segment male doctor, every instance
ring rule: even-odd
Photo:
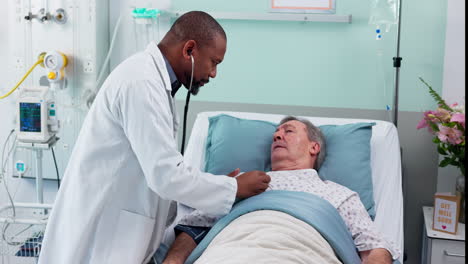
[[[177,19],[169,31],[158,45],[151,43],[146,50],[127,59],[112,72],[102,86],[84,122],[64,175],[62,187],[59,191],[46,229],[39,259],[39,264],[133,263],[147,263],[161,242],[166,227],[174,216],[170,215],[171,199],[211,214],[222,215],[228,213],[236,197],[245,198],[267,190],[270,177],[263,172],[249,172],[240,177],[215,176],[192,169],[185,164],[182,155],[178,152],[175,139],[178,125],[174,96],[182,84],[188,88],[192,82],[191,93],[196,94],[199,88],[216,76],[218,64],[222,62],[226,49],[226,35],[221,26],[208,14],[201,12],[189,12]]]

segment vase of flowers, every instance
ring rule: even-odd
[[[440,167],[445,167],[449,165],[455,166],[460,170],[460,174],[457,179],[455,188],[456,194],[460,196],[461,205],[459,221],[463,223],[465,222],[465,189],[464,185],[465,179],[465,106],[456,104],[448,105],[434,89],[421,78],[419,78],[429,89],[429,93],[437,103],[438,107],[435,111],[425,111],[423,119],[417,124],[417,129],[427,128],[430,133],[434,135],[433,141],[437,146],[438,153],[444,157],[439,164]]]

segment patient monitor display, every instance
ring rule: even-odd
[[[52,97],[48,95],[48,87],[25,87],[19,97],[17,103],[17,122],[18,140],[22,142],[41,143],[47,142],[58,132],[58,121],[56,117],[56,112],[55,103]]]
[[[23,132],[41,132],[41,103],[28,103],[23,102],[19,103],[20,118],[19,123],[20,121],[20,131]]]

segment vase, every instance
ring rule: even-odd
[[[459,221],[461,223],[465,223],[465,176],[461,174],[456,178],[456,195],[459,196],[460,196],[460,202]]]

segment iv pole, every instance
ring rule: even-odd
[[[393,57],[393,66],[395,69],[395,85],[394,106],[394,118],[393,122],[396,128],[397,126],[398,128],[398,111],[399,89],[399,78],[401,62],[402,58],[400,56],[400,39],[401,17],[401,0],[399,0],[398,7],[398,17],[397,38],[397,48],[396,57]]]
[[[397,39],[397,46],[396,57],[393,57],[393,66],[395,69],[395,84],[394,107],[394,117],[393,122],[396,128],[398,127],[398,112],[399,90],[399,84],[400,70],[402,58],[400,56],[400,40],[401,18],[402,0],[398,0],[398,16]],[[407,198],[407,192],[406,187],[407,187],[405,174],[402,169],[402,189],[403,199]],[[403,261],[407,260],[407,253],[403,250]],[[400,146],[400,156],[403,161],[403,151]],[[402,205],[404,206],[403,210],[406,211],[406,202]],[[404,225],[406,224],[406,219],[403,219]]]

